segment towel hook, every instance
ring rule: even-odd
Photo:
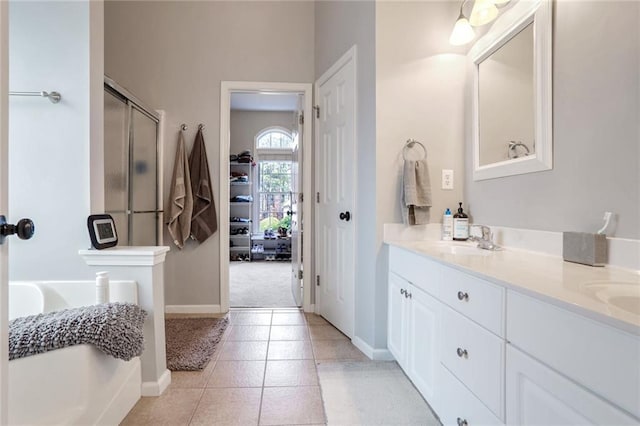
[[[186,131],[188,128],[186,124],[184,123],[180,125],[182,126],[180,127],[181,131]]]
[[[420,142],[416,140],[412,139],[408,139],[405,144],[403,148],[403,158],[405,161],[408,160],[406,155],[407,151],[407,150],[413,148],[417,143],[421,147],[424,153],[422,159],[426,158],[427,154],[427,151],[425,146]]]
[[[203,130],[205,127],[205,125],[201,123],[198,125],[198,129],[201,130]]]

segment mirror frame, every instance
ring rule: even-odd
[[[548,170],[552,169],[553,138],[552,115],[552,0],[520,0],[496,20],[487,34],[477,41],[471,49],[468,55],[473,64],[473,88],[472,129],[473,155],[473,180],[476,181]],[[480,155],[479,124],[479,64],[511,39],[531,23],[533,23],[534,81],[534,133],[535,149],[533,155],[502,161],[481,166],[479,162]]]

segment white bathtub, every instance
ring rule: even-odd
[[[103,353],[92,345],[83,344],[9,361],[9,425],[95,425],[118,425],[141,396],[141,370],[139,356],[127,362]],[[95,281],[41,281],[37,282],[9,282],[9,317],[13,318],[72,307],[87,306],[95,303]],[[132,281],[112,281],[109,288],[111,301],[137,303],[137,284]]]

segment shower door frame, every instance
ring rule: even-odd
[[[162,162],[161,139],[162,120],[163,114],[148,107],[133,94],[106,75],[104,77],[104,91],[108,92],[120,100],[125,104],[127,109],[125,123],[127,130],[127,135],[125,145],[125,149],[128,159],[126,181],[127,195],[127,207],[126,211],[127,219],[127,245],[131,247],[133,240],[132,234],[134,214],[139,213],[156,213],[156,224],[155,229],[156,239],[156,246],[162,246],[163,240],[162,224],[164,219],[164,215],[162,195],[162,184],[161,180],[162,174]],[[155,210],[149,211],[137,211],[133,210],[133,188],[131,176],[132,176],[134,165],[132,160],[133,156],[133,125],[132,125],[134,109],[155,122],[156,126],[155,150],[156,154],[155,201]],[[105,200],[106,198],[106,187],[105,189]]]

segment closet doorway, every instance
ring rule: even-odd
[[[231,308],[283,308],[302,307],[311,311],[308,280],[303,279],[310,252],[310,246],[303,236],[309,203],[304,197],[304,192],[311,193],[311,174],[307,167],[305,154],[310,152],[311,122],[303,118],[311,111],[311,84],[223,82],[221,98],[221,156],[220,173],[221,215],[220,219],[221,239],[221,307],[224,312]]]

